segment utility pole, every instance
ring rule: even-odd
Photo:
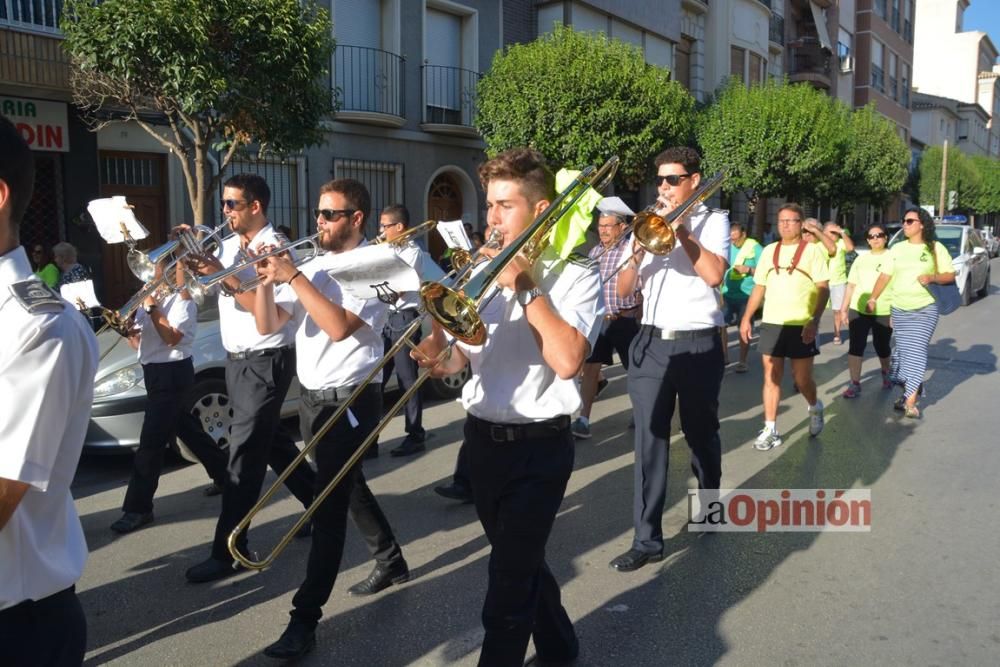
[[[943,218],[945,214],[947,170],[948,156],[948,140],[944,139],[943,152],[941,178],[939,204],[938,213],[939,217]]]

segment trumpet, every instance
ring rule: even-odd
[[[426,234],[436,228],[437,224],[437,220],[427,220],[422,223],[408,229],[398,236],[388,241],[384,233],[377,236],[371,243],[371,245],[377,245],[387,243],[398,247],[410,242],[417,238]]]
[[[196,280],[200,286],[206,290],[239,273],[260,261],[286,253],[295,248],[308,244],[309,248],[300,255],[293,255],[293,262],[297,267],[317,257],[322,251],[318,243],[318,238],[321,232],[317,232],[311,235],[295,241],[290,241],[261,254],[245,256],[242,260],[230,267],[214,273],[197,277]],[[263,282],[263,278],[258,276],[242,281],[238,291],[243,292],[253,290]]]
[[[199,254],[209,252],[208,242],[227,228],[223,224],[213,230],[201,225],[197,225],[187,230],[182,231],[177,237],[147,252],[140,251],[131,245],[126,260],[127,264],[134,275],[140,280],[147,283],[153,280],[156,270],[156,265],[179,248],[183,248],[183,252],[179,253],[165,271],[189,254]]]

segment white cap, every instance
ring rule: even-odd
[[[615,196],[603,198],[597,205],[597,209],[603,214],[626,216],[630,217],[635,215],[634,211],[630,209],[620,197]]]

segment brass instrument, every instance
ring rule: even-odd
[[[311,235],[297,240],[284,243],[264,253],[246,256],[232,266],[214,273],[197,277],[198,284],[204,289],[208,289],[220,283],[226,279],[263,260],[288,252],[294,248],[308,244],[309,248],[300,256],[293,257],[293,263],[298,267],[319,255],[322,251],[318,243],[318,238],[321,232],[317,232]],[[255,289],[264,279],[258,276],[242,282],[239,292]]]
[[[424,369],[411,386],[389,409],[328,484],[316,496],[313,502],[299,517],[266,557],[255,560],[239,551],[237,544],[239,537],[249,526],[252,520],[281,488],[285,481],[316,447],[320,441],[380,373],[382,369],[404,345],[417,349],[410,339],[422,325],[422,316],[405,329],[368,375],[320,428],[242,520],[234,527],[227,540],[227,546],[236,563],[249,569],[258,570],[268,567],[287,546],[297,531],[308,522],[321,504],[354,467],[396,414],[431,375],[434,366],[447,358],[454,341],[434,358],[430,367]],[[492,285],[505,267],[528,242],[540,253],[545,244],[539,236],[549,231],[555,223],[584,193],[589,186],[598,184],[602,187],[610,181],[617,169],[618,159],[612,158],[599,170],[589,166],[577,177],[510,247],[516,249],[512,253],[502,252],[490,261],[492,265],[479,274],[488,273],[493,277],[488,284]],[[421,291],[422,302],[426,308],[429,300],[423,298],[425,288],[433,285],[434,291],[447,290],[462,299],[468,298],[458,292],[467,281],[473,267],[477,263],[473,258],[446,286],[442,283],[425,283]],[[501,234],[495,229],[489,239],[498,246]],[[498,269],[493,266],[498,260],[505,261]],[[474,311],[470,314],[478,320],[478,316]],[[428,310],[434,317],[434,311]]]
[[[401,246],[413,240],[418,237],[426,234],[435,229],[438,223],[438,220],[427,220],[422,223],[413,227],[407,229],[403,233],[391,240],[387,240],[384,233],[378,236],[369,243],[372,245],[377,245],[385,243],[396,246]]]

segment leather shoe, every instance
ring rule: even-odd
[[[243,567],[234,561],[223,561],[211,557],[202,562],[190,568],[186,571],[186,577],[189,582],[194,583],[205,583],[229,577],[239,573],[243,571]]]
[[[402,584],[410,579],[410,573],[404,559],[400,558],[388,564],[377,563],[368,577],[361,582],[349,588],[349,594],[357,596],[363,596],[372,595],[392,585]]]
[[[425,451],[426,447],[424,441],[407,436],[400,445],[390,451],[390,456],[397,457],[406,456]]]
[[[305,627],[296,621],[292,621],[277,641],[265,648],[264,653],[268,657],[287,660],[301,657],[313,649],[315,645],[315,631]]]
[[[155,519],[152,512],[145,513],[127,512],[110,526],[111,530],[121,534],[126,534],[134,531],[141,527],[150,523]]]
[[[457,500],[467,504],[473,502],[472,490],[463,485],[454,482],[447,485],[438,486],[434,489],[437,494],[448,499]]]
[[[620,572],[630,572],[638,569],[651,562],[658,562],[662,561],[664,557],[662,552],[652,553],[644,552],[633,548],[613,559],[609,564],[611,568]]]
[[[217,496],[221,494],[223,490],[221,485],[215,482],[211,484],[203,490],[203,495],[207,497]]]

